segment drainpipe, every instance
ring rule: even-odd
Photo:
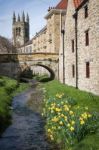
[[[76,12],[73,17],[74,17],[75,21],[75,46],[76,50],[75,50],[76,64],[76,87],[78,90],[78,11],[76,9]]]
[[[61,30],[62,36],[62,40],[63,52],[63,84],[65,84],[65,56],[64,45],[64,41],[65,29],[63,29]]]
[[[62,22],[62,11],[60,14],[60,21],[61,27],[60,25],[61,30],[62,42],[62,46],[63,60],[63,84],[65,84],[65,55],[64,44],[65,40],[64,42],[65,30],[65,28]]]

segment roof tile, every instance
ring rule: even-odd
[[[80,4],[81,4],[83,0],[73,0],[75,8],[78,8]]]
[[[67,4],[68,0],[61,0],[57,5],[55,8],[56,9],[66,9],[67,8]]]

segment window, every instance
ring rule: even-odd
[[[16,37],[18,34],[18,28],[16,28]]]
[[[85,45],[88,46],[89,44],[89,30],[85,31]]]
[[[90,78],[90,63],[88,62],[86,62],[86,78]]]
[[[21,28],[19,27],[20,28],[16,28],[16,36],[20,36],[21,34]]]
[[[73,63],[72,68],[72,76],[74,79],[75,75],[75,65]]]
[[[25,35],[28,39],[29,33],[28,28],[26,28],[25,31]]]
[[[32,46],[30,46],[30,53],[32,53]]]
[[[18,31],[19,29],[19,37],[21,34],[21,28],[19,27]]]
[[[85,18],[89,17],[88,16],[88,6],[85,6],[84,8],[85,14]]]
[[[26,53],[28,53],[28,47],[26,47]]]
[[[74,52],[74,40],[72,40],[72,52]]]

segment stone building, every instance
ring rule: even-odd
[[[46,21],[47,19],[47,23],[46,25],[41,31],[37,33],[33,39],[33,49],[34,47],[33,51],[35,52],[39,52],[54,53],[59,53],[60,47],[60,45],[61,41],[60,43],[61,29],[63,25],[64,27],[65,22],[66,8],[67,4],[67,0],[61,0],[57,5],[56,7],[49,7],[47,15],[45,17]]]
[[[33,53],[33,48],[32,39],[30,40],[26,43],[23,45],[17,48],[17,50],[19,54],[28,53],[30,54]]]
[[[60,74],[60,81],[61,81],[68,85],[73,86],[82,90],[94,93],[95,94],[99,95],[99,1],[95,0],[69,0],[66,14],[65,27],[65,45],[64,51],[65,49],[64,61],[63,63],[65,67],[64,68],[65,75],[64,72],[61,77],[61,73],[62,71],[60,66],[59,76]],[[60,62],[63,61],[63,57],[60,57]]]
[[[18,17],[17,19],[15,13],[13,13],[13,22],[12,26],[13,38],[13,42],[14,46],[18,47],[23,45],[27,42],[29,41],[29,17],[27,13],[27,16],[25,16],[24,11],[21,18],[19,14],[18,13]]]
[[[36,34],[33,38],[32,40],[33,46],[33,51],[34,53],[45,52],[47,51],[47,46],[46,39],[46,35],[47,27],[45,26],[44,28],[37,33]]]

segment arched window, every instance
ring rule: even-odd
[[[17,28],[16,29],[16,36],[20,36],[21,34],[21,28],[19,27]]]

